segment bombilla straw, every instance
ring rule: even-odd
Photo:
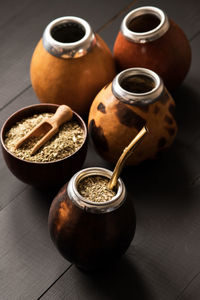
[[[130,156],[133,152],[133,151],[136,147],[142,140],[148,131],[148,129],[144,126],[134,138],[127,147],[126,147],[118,160],[112,175],[110,180],[108,183],[108,188],[112,190],[115,190],[117,187],[117,182],[120,174],[124,166],[125,162]]]

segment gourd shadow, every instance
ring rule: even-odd
[[[174,97],[177,104],[175,119],[176,118],[178,125],[178,133],[174,143],[167,151],[160,154],[158,159],[146,161],[137,166],[127,167],[122,171],[122,177],[129,191],[138,198],[148,201],[158,202],[162,201],[191,205],[190,199],[193,192],[191,188],[192,176],[194,177],[192,168],[198,160],[198,151],[196,151],[194,143],[195,139],[195,133],[200,126],[199,116],[200,104],[194,90],[192,91],[188,86],[182,86],[175,92]]]
[[[17,226],[13,226],[14,230],[12,232],[13,237],[21,234],[24,230],[26,223],[26,229],[31,231],[36,226],[40,226],[42,234],[46,235],[49,210],[50,206],[55,195],[56,191],[45,191],[39,190],[31,186],[27,186],[23,193],[23,197],[24,199],[23,204],[23,208],[20,212],[20,218],[13,209],[10,220],[14,225],[17,221]]]
[[[182,202],[187,200],[191,191],[189,190],[187,185],[189,180],[188,174],[184,164],[181,162],[179,154],[177,150],[178,146],[176,144],[167,152],[162,154],[160,158],[156,160],[152,161],[147,161],[143,163],[139,166],[131,167],[126,167],[122,174],[122,178],[126,186],[128,191],[137,199],[154,203],[162,201],[162,202],[167,201],[168,203],[173,202]],[[184,198],[182,197],[184,194]]]
[[[94,289],[96,295],[98,295],[97,299],[107,299],[111,300],[124,299],[143,299],[141,300],[151,299],[151,296],[136,267],[131,260],[128,255],[124,255],[117,263],[106,267],[106,269],[91,272],[87,272],[80,270],[83,274],[87,281],[87,288],[88,290],[88,284],[92,294]]]
[[[30,187],[30,194],[33,199],[34,197],[34,208],[37,212],[38,209],[42,214],[47,215],[48,215],[49,210],[52,202],[54,198],[57,194],[61,187],[57,188],[47,189],[41,189],[34,187]]]
[[[200,122],[199,115],[200,107],[199,94],[195,91],[195,87],[193,88],[189,86],[185,85],[181,85],[172,95],[175,100],[176,104],[176,117],[175,115],[179,128],[179,134],[180,132],[187,136],[184,137],[186,138],[190,137],[186,134],[191,134],[195,132],[195,131],[199,129]]]

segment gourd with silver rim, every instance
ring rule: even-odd
[[[62,188],[54,199],[51,206],[49,214],[49,228],[52,240],[61,254],[68,260],[83,269],[89,270],[98,269],[116,261],[123,255],[129,246],[134,236],[136,224],[136,218],[133,203],[126,191],[123,181],[119,177],[118,182],[118,188],[115,196],[110,200],[106,202],[98,202],[89,201],[78,193],[78,185],[80,181],[87,177],[96,175],[105,177],[111,179],[112,172],[104,168],[92,167],[80,171],[74,175],[66,185]]]
[[[89,23],[81,18],[70,16],[66,16],[54,20],[45,28],[42,39],[39,42],[34,51],[31,62],[30,71],[32,85],[35,92],[41,102],[45,102],[59,104],[65,104],[69,106],[75,111],[84,116],[87,114],[92,100],[96,94],[104,85],[112,80],[115,75],[115,65],[111,52],[99,35],[94,33]]]
[[[149,6],[145,6],[134,9],[125,16],[121,24],[121,27],[114,44],[113,52],[119,71],[132,67],[140,67],[147,68],[152,70],[162,77],[164,83],[169,90],[172,90],[181,84],[189,70],[191,59],[191,51],[189,41],[180,27],[172,20],[168,18],[167,13],[157,7]]]
[[[141,144],[135,149],[134,153],[126,162],[127,165],[136,165],[147,159],[157,158],[158,154],[170,146],[174,140],[177,130],[176,122],[174,116],[175,104],[173,99],[164,85],[163,81],[156,73],[151,70],[143,68],[130,68],[121,72],[114,78],[113,82],[101,90],[95,98],[91,106],[88,123],[88,128],[90,136],[97,151],[104,159],[115,164],[123,150],[144,126],[148,127],[149,134]]]

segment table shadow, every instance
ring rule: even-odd
[[[79,269],[80,273],[81,271],[85,278],[86,276],[87,283],[87,287],[91,285],[93,290],[95,290],[98,295],[97,299],[108,299],[112,300],[123,299],[136,299],[147,300],[152,299],[150,292],[145,285],[145,283],[137,270],[137,267],[133,263],[129,257],[125,255],[116,263],[112,265],[106,267],[106,269],[90,272],[86,272]]]

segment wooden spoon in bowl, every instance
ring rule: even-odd
[[[60,106],[59,106],[55,113],[52,117],[44,119],[27,134],[16,143],[15,149],[19,148],[22,144],[32,137],[41,137],[41,138],[36,144],[33,148],[31,152],[31,156],[35,154],[37,150],[53,137],[59,130],[60,125],[72,119],[73,113],[70,107],[66,105],[62,105]]]

